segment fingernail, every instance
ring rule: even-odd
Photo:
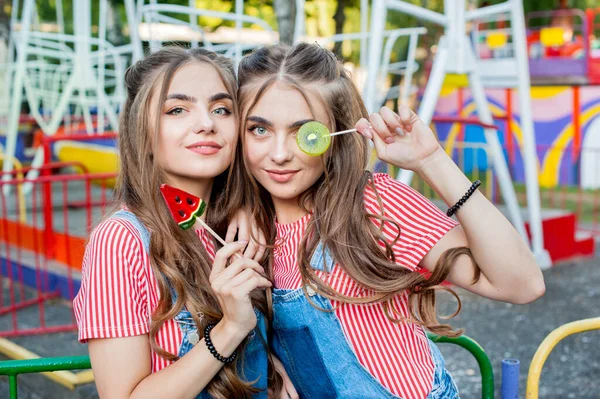
[[[244,245],[248,244],[248,241],[244,240],[239,240],[241,241],[237,241],[241,244],[245,244]]]
[[[371,132],[369,128],[368,128],[364,130],[364,134],[367,138],[372,139],[372,137],[373,137]]]
[[[389,144],[393,144],[395,142],[393,137],[387,137],[385,140],[386,143]]]
[[[403,135],[405,133],[403,129],[399,127],[398,126],[395,130],[395,132],[399,135]]]

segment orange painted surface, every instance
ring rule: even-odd
[[[579,156],[581,145],[581,135],[580,116],[581,112],[580,101],[580,93],[579,86],[573,86],[573,130],[574,134],[573,139],[573,149],[572,147],[573,156],[575,159]]]
[[[5,257],[6,248],[2,243],[8,243],[39,254],[43,255],[48,252],[44,242],[44,230],[36,228],[13,221],[9,221],[4,219],[0,219],[0,252],[0,256]],[[54,232],[53,236],[54,250],[54,260],[68,265],[80,271],[85,247],[85,239],[80,237],[76,237]]]

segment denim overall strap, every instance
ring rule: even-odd
[[[399,398],[385,387],[362,366],[345,336],[341,325],[328,299],[308,289],[309,299],[321,309],[313,307],[301,289],[293,290],[273,289],[274,332],[272,346],[275,353],[282,362],[301,398],[337,398],[352,399]],[[331,271],[335,264],[330,252],[320,243],[316,248],[310,262],[313,269]],[[450,399],[459,398],[451,390],[444,389],[446,396],[435,396],[430,399]],[[437,373],[439,359],[443,360],[440,355],[438,360],[434,355]],[[440,371],[442,378],[446,374]]]
[[[426,399],[459,399],[458,389],[450,373],[446,370],[443,356],[436,344],[429,340],[429,343],[435,367],[433,381],[432,389]]]
[[[256,399],[267,399],[268,367],[267,353],[265,345],[266,341],[266,321],[262,313],[255,309],[257,320],[257,327],[249,335],[248,343],[244,352],[244,356],[239,359],[238,368],[240,375],[244,380],[253,382],[254,387],[261,389],[262,391],[252,396]],[[192,349],[194,345],[201,341],[198,329],[189,311],[184,307],[176,316],[174,320],[176,321],[182,334],[182,341],[177,356],[182,357]],[[131,223],[139,233],[143,244],[144,249],[148,254],[150,245],[150,232],[132,212],[124,210],[119,210],[112,215],[112,218],[119,218],[124,219]],[[212,397],[204,390],[195,398],[200,399],[208,399]],[[174,303],[177,299],[177,294],[171,287],[172,299]]]

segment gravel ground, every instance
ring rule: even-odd
[[[595,258],[559,265],[544,273],[547,289],[544,297],[532,304],[520,306],[495,302],[461,291],[463,310],[451,323],[465,329],[467,335],[478,341],[486,351],[492,361],[495,373],[497,398],[499,398],[501,360],[505,358],[518,358],[521,362],[520,397],[525,397],[525,385],[529,364],[538,346],[546,335],[558,326],[571,321],[600,316],[600,255]],[[600,398],[600,331],[593,331],[567,338],[556,347],[546,362],[540,383],[540,398]],[[475,360],[461,348],[446,344],[440,344],[441,349],[445,356],[448,368],[452,373],[461,392],[461,399],[481,398],[480,374]],[[93,384],[82,386],[72,392],[40,375],[26,375],[19,378],[19,399],[47,398],[52,399],[97,398]],[[80,355],[87,353],[86,345],[77,344],[74,332],[50,335],[15,338],[13,341],[43,356]],[[52,305],[49,312],[56,317],[65,314],[63,305],[59,302]],[[20,316],[20,322],[27,326],[37,320],[37,314],[32,311],[29,315]],[[6,378],[0,377],[0,398],[8,397],[8,386]],[[0,319],[0,329],[5,329],[8,322],[4,317]]]

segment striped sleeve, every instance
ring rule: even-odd
[[[113,338],[140,335],[149,333],[149,318],[147,302],[148,261],[138,232],[129,222],[122,219],[112,218],[99,225],[94,231],[86,248],[82,268],[82,277],[81,288],[74,301],[74,310],[78,326],[80,343],[93,338]]]
[[[386,174],[374,174],[373,179],[386,217],[395,221],[398,225],[389,222],[385,222],[383,231],[388,242],[392,242],[400,231],[400,235],[393,247],[397,263],[402,265],[411,270],[416,270],[423,258],[429,251],[449,230],[458,225],[456,221],[448,217],[428,199],[410,187],[392,178]],[[369,184],[365,192],[365,205],[367,212],[374,214],[381,214],[381,208],[378,202],[376,194]]]

